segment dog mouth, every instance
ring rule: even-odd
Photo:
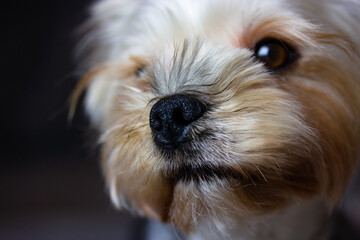
[[[170,178],[175,182],[192,183],[198,184],[213,182],[219,180],[234,180],[241,181],[245,178],[236,170],[226,166],[213,166],[208,164],[206,165],[198,166],[194,166],[184,165],[174,170],[165,172],[165,177]]]
[[[244,180],[244,176],[236,169],[234,167],[222,164],[222,163],[227,162],[221,159],[224,155],[221,156],[215,152],[207,152],[200,143],[198,146],[194,146],[194,142],[189,142],[180,146],[176,149],[168,149],[164,148],[160,149],[161,161],[163,161],[163,175],[174,182],[194,183],[199,184],[207,182],[212,182],[217,180],[232,179],[240,181]]]
[[[163,163],[163,175],[168,179],[174,182],[194,183],[199,184],[207,182],[212,182],[221,179],[221,180],[232,179],[240,181],[244,179],[244,176],[237,170],[234,167],[222,164],[228,162],[226,158],[234,158],[224,153],[224,144],[223,146],[224,139],[221,140],[216,137],[213,131],[207,129],[197,134],[187,141],[183,142],[175,148],[169,148],[160,146],[155,144],[156,153]]]

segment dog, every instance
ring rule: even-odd
[[[84,105],[92,124],[99,133],[102,168],[112,202],[115,206],[175,226],[192,239],[293,240],[328,239],[332,211],[338,207],[357,166],[360,135],[360,31],[359,2],[340,0],[196,0],[102,0],[94,4],[90,12],[90,20],[82,27],[86,33],[79,44],[79,48],[84,76],[75,90],[72,99],[71,116],[82,92],[86,90]]]

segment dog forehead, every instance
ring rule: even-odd
[[[147,52],[156,51],[165,47],[171,48],[175,45],[181,45],[185,39],[198,38],[206,39],[207,42],[214,44],[220,44],[224,46],[235,47],[241,46],[250,47],[241,43],[242,35],[246,34],[250,28],[254,28],[270,19],[291,16],[292,18],[294,14],[288,10],[286,4],[278,0],[244,0],[240,1],[226,0],[199,0],[195,1],[187,0],[160,1],[156,0],[150,0],[139,8],[137,16],[133,22],[133,32],[128,36],[132,44],[135,48],[140,47],[140,53],[145,48]]]

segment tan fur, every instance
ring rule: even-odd
[[[319,198],[330,211],[339,203],[357,165],[360,133],[359,125],[360,113],[360,65],[359,44],[354,40],[354,34],[341,27],[352,21],[350,26],[355,26],[356,18],[334,22],[330,15],[311,13],[312,1],[271,1],[262,5],[260,1],[227,2],[225,9],[217,7],[220,1],[211,0],[208,5],[201,0],[193,6],[187,1],[149,3],[141,9],[138,2],[125,7],[124,1],[119,1],[122,10],[115,10],[116,1],[107,0],[95,6],[94,17],[99,32],[88,36],[101,51],[99,55],[91,55],[89,69],[95,69],[83,78],[73,96],[75,103],[84,88],[88,87],[87,106],[90,116],[101,132],[102,156],[102,166],[112,200],[117,207],[124,207],[158,220],[171,223],[187,233],[196,230],[201,221],[209,221],[221,231],[223,225],[230,226],[240,219],[265,216],[303,201]],[[159,99],[179,93],[194,96],[212,107],[192,128],[191,135],[193,139],[191,150],[195,152],[191,159],[184,153],[177,152],[167,157],[154,143],[149,122],[150,109]],[[258,60],[254,59],[252,50],[260,40],[267,38],[281,39],[295,48],[300,56],[290,67],[270,74]],[[209,182],[205,180],[187,183],[176,180],[177,171],[187,164],[194,166],[209,164],[214,167],[226,167],[230,173],[228,178]],[[117,36],[122,32],[127,35],[116,44],[103,36]],[[224,31],[214,22],[220,15],[222,23],[228,24]],[[103,13],[118,16],[113,19],[99,18]],[[144,72],[137,76],[136,71],[143,66]],[[202,138],[197,136],[206,131],[209,136]],[[314,6],[328,3],[322,1]],[[206,16],[206,11],[215,12]],[[360,34],[360,29],[351,30]],[[103,90],[97,91],[99,85]]]

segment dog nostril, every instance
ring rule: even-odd
[[[160,131],[162,127],[161,120],[159,116],[155,116],[151,118],[150,119],[150,126],[153,130],[158,131]]]
[[[156,143],[161,146],[171,148],[176,148],[180,144],[188,140],[188,135],[189,125],[201,117],[206,110],[206,105],[195,98],[185,95],[172,95],[174,96],[167,97],[160,100],[152,107],[150,114],[150,126],[153,132],[154,138]]]
[[[186,125],[190,124],[195,121],[202,116],[205,108],[206,108],[205,105],[200,102],[199,101],[192,98],[187,100],[189,101],[184,104],[181,104],[179,107],[174,109],[173,113],[172,118],[175,124],[180,125]]]
[[[206,107],[205,105],[197,100],[193,99],[191,103],[191,108],[189,108],[185,107],[182,112],[182,116],[181,116],[184,121],[190,123],[194,121],[195,121],[202,116],[204,111]]]

